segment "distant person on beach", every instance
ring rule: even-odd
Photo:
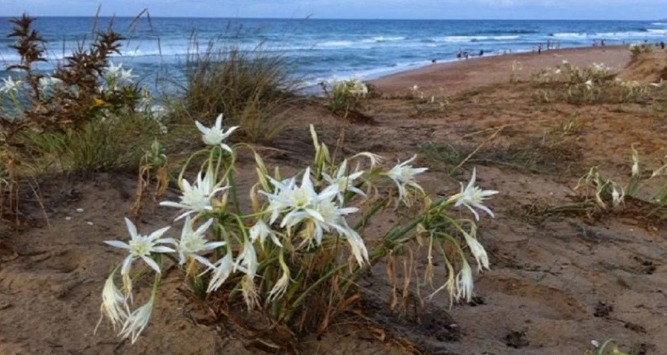
[[[605,41],[603,38],[600,42],[601,47],[602,46],[605,46]]]
[[[459,51],[457,53],[457,59],[461,59],[462,57],[462,51],[460,48]]]
[[[665,49],[665,45],[664,41],[661,41],[660,44],[661,49],[665,50],[663,49]]]
[[[537,45],[537,53],[540,54],[541,54],[542,50],[542,45],[541,43]]]
[[[482,50],[484,49],[480,50],[479,55],[481,58],[484,54],[484,50]]]

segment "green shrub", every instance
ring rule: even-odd
[[[54,172],[135,171],[142,157],[149,148],[154,139],[160,134],[160,123],[139,113],[122,117],[100,118],[87,122],[77,129],[70,128],[57,132],[44,132],[40,133],[32,132],[25,134],[27,147],[41,157],[40,161],[55,162],[55,165],[44,166],[42,170]]]

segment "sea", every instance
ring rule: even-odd
[[[47,41],[46,50],[49,61],[38,65],[39,70],[50,71],[75,49],[90,43],[95,29],[105,29],[111,26],[125,37],[120,54],[111,58],[115,65],[121,63],[149,86],[158,87],[161,78],[182,79],[188,55],[204,48],[210,43],[250,51],[259,49],[285,57],[291,75],[302,83],[304,89],[312,88],[322,81],[351,78],[367,80],[440,62],[457,60],[457,53],[467,53],[472,57],[534,51],[538,46],[568,48],[599,45],[603,39],[606,45],[667,41],[667,21],[497,20],[364,20],[304,19],[192,18],[148,18],[38,17],[33,25]],[[10,75],[4,68],[20,60],[15,51],[9,47],[15,41],[5,36],[11,32],[9,18],[0,18],[0,77]]]

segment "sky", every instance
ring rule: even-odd
[[[146,8],[153,17],[165,16],[172,17],[242,17],[265,18],[297,18],[390,19],[604,19],[627,20],[656,20],[667,16],[667,0],[418,0],[235,0],[78,0],[0,0],[0,16],[15,16],[25,12],[35,16],[93,16],[101,5],[100,15],[105,16],[135,16]]]

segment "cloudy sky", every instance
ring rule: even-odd
[[[367,18],[442,19],[592,19],[649,20],[667,17],[667,0],[418,0],[236,0],[99,0],[0,0],[0,16],[14,16],[26,11],[35,16],[90,16],[95,14],[98,4],[102,6],[101,15],[132,16],[147,8],[152,16],[209,17],[256,17],[303,18],[309,16],[313,18]]]

